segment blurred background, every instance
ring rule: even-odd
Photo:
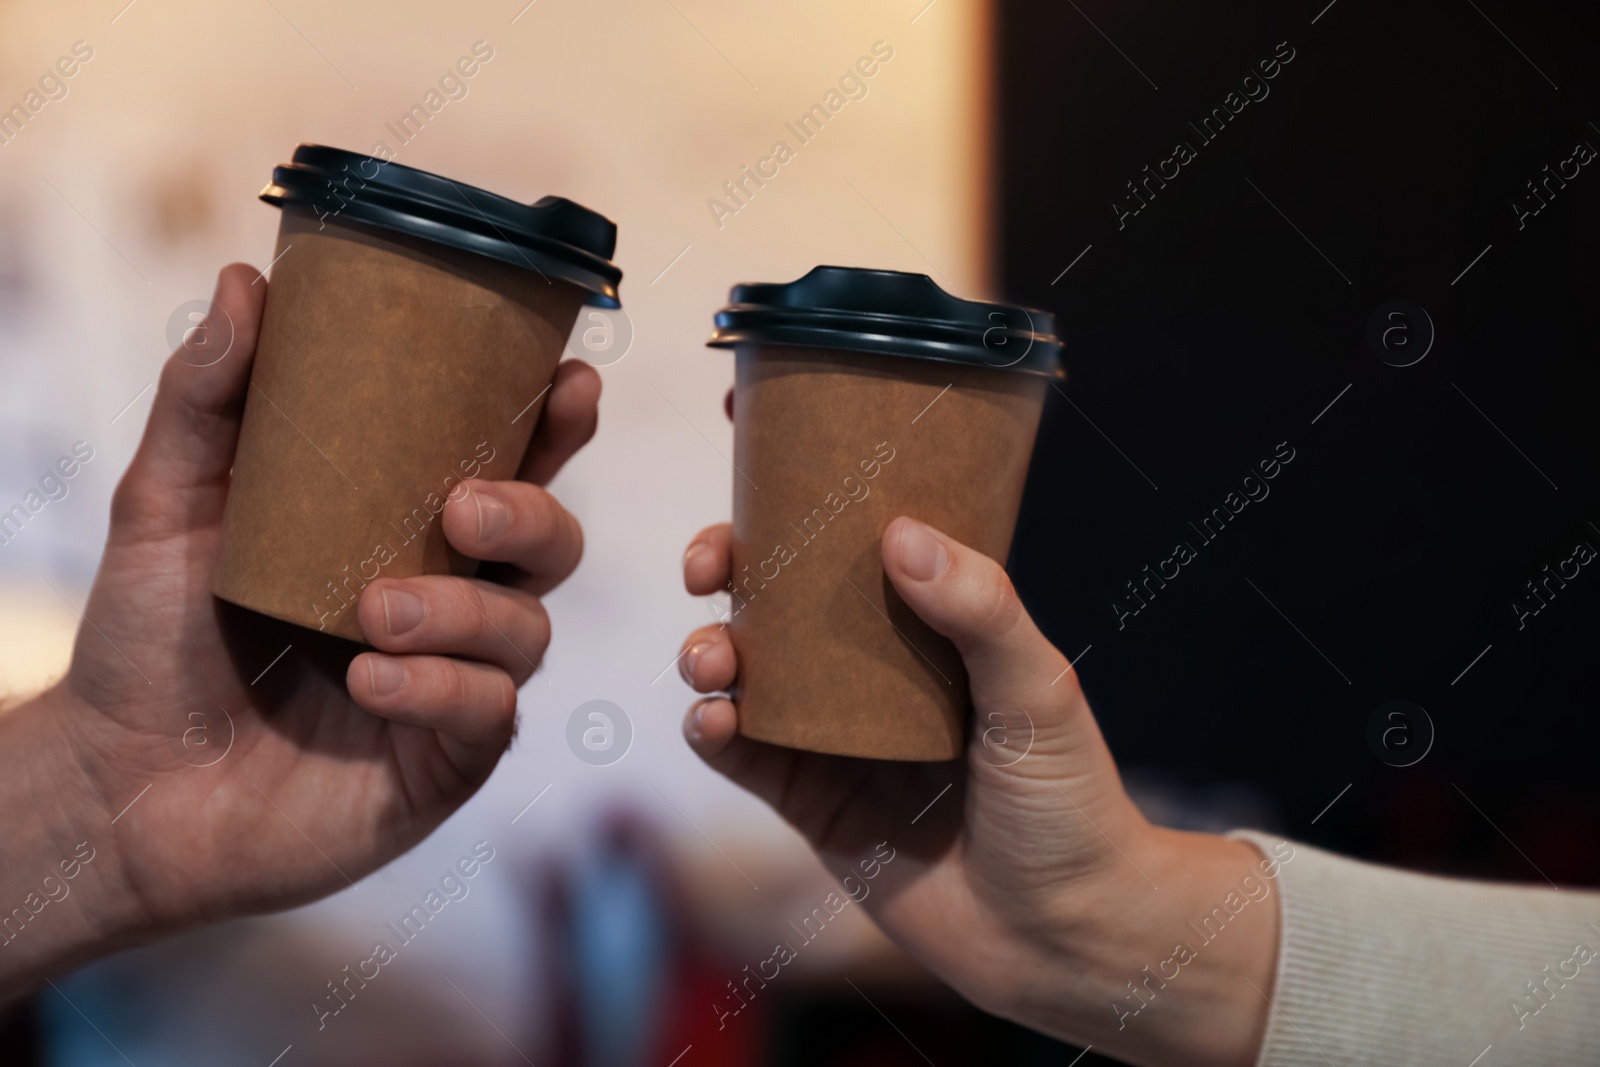
[[[729,508],[728,356],[702,345],[734,282],[793,279],[820,262],[925,272],[961,296],[1013,299],[1058,312],[1069,340],[1069,380],[1047,409],[1011,568],[1031,609],[1080,670],[1131,789],[1160,822],[1214,830],[1249,824],[1402,866],[1511,879],[1593,885],[1600,814],[1592,787],[1598,576],[1527,589],[1584,544],[1600,545],[1593,352],[1600,176],[1526,187],[1600,139],[1593,11],[1580,4],[1162,3],[923,0],[795,5],[717,0],[511,0],[470,4],[5,0],[0,6],[0,106],[43,100],[0,135],[0,508],[18,501],[79,441],[94,459],[0,551],[0,693],[23,694],[60,676],[97,561],[110,493],[138,439],[175,316],[233,259],[267,268],[279,214],[254,196],[302,140],[373,152],[523,200],[564,194],[617,220],[628,344],[590,355],[606,380],[600,433],[552,486],[587,529],[585,563],[548,602],[557,633],[542,674],[523,690],[520,740],[481,794],[416,850],[329,901],[289,914],[231,924],[99,963],[8,1013],[0,1057],[14,1064],[1018,1064],[1074,1062],[1075,1051],[973,1011],[916,969],[850,907],[747,1009],[724,1019],[729,990],[832,886],[795,836],[762,806],[701,767],[678,736],[689,693],[671,666],[683,634],[712,616],[677,581],[683,544]],[[311,1003],[479,840],[496,850],[466,899],[320,1032]],[[723,191],[880,41],[893,58],[743,206]],[[568,717],[590,700],[610,701],[632,725],[625,756],[594,766],[568,750]],[[1214,541],[1198,528],[1254,465],[1291,450],[1269,498],[1241,507]],[[480,41],[493,55],[408,141],[394,127]],[[1198,551],[1176,580],[1141,585],[1178,541]],[[78,59],[73,76],[40,84],[62,55]]]

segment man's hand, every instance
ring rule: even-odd
[[[967,668],[975,712],[967,758],[953,763],[894,763],[836,757],[776,747],[738,736],[736,702],[718,695],[693,705],[683,725],[688,742],[710,765],[770,803],[807,838],[829,868],[861,885],[858,863],[883,841],[896,851],[862,902],[889,936],[975,1004],[1030,1026],[1139,1064],[1252,1064],[1265,1027],[1275,957],[1277,902],[1256,903],[1169,982],[1151,975],[1182,941],[1200,941],[1187,924],[1201,919],[1248,875],[1264,885],[1263,858],[1246,842],[1153,828],[1129,801],[1070,663],[1037,630],[998,563],[904,516],[890,524],[881,540],[884,570],[908,606],[957,647]],[[690,635],[680,662],[685,678],[700,692],[728,691],[737,683],[738,663],[726,626],[707,626]],[[730,527],[719,524],[696,536],[683,563],[688,592],[703,596],[724,588],[731,574]]]
[[[372,581],[362,594],[358,617],[373,651],[247,612],[213,598],[209,586],[267,281],[236,264],[221,271],[213,306],[231,318],[236,340],[224,360],[201,368],[176,355],[164,367],[145,436],[113,499],[108,545],[86,607],[68,676],[52,690],[0,718],[0,784],[9,828],[29,822],[28,832],[11,835],[0,870],[0,910],[19,905],[41,880],[84,841],[95,855],[67,885],[71,895],[6,930],[0,953],[0,995],[87,956],[206,921],[299,905],[352,884],[423,838],[482,786],[515,733],[517,688],[534,673],[549,641],[549,622],[538,598],[572,573],[583,551],[577,520],[541,487],[595,432],[600,381],[592,367],[572,361],[561,366],[518,481],[465,483],[440,515],[445,536],[463,555],[491,562],[479,580],[440,576]]]

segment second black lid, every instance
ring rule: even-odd
[[[369,156],[314,144],[298,145],[291,163],[274,168],[272,181],[259,196],[271,204],[309,207],[319,218],[340,217],[454,247],[564,280],[590,292],[590,305],[620,307],[617,289],[623,272],[610,261],[615,249],[617,227],[609,219],[565,198],[547,196],[529,205],[427,172]]]
[[[1063,345],[1051,313],[1015,306],[964,300],[947,293],[927,275],[820,265],[795,282],[743,284],[732,287],[729,306],[717,312],[710,347],[734,347],[741,344],[796,345],[922,358],[1059,378]]]

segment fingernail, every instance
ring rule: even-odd
[[[391,694],[403,686],[407,677],[405,668],[393,659],[380,656],[370,656],[367,661],[369,672],[369,680],[374,694],[381,697]]]
[[[680,673],[685,681],[693,685],[695,665],[699,657],[704,651],[706,646],[702,643],[696,643],[687,650],[680,661]]]
[[[696,560],[703,557],[709,550],[709,546],[702,542],[697,542],[687,547],[684,557],[684,567],[686,572],[695,565]]]
[[[389,635],[397,636],[412,630],[421,623],[425,614],[425,605],[422,599],[416,595],[399,589],[385,588],[382,592],[386,629]]]
[[[949,553],[942,541],[928,526],[914,520],[909,520],[903,526],[899,540],[900,562],[905,573],[914,580],[929,581],[944,573],[949,563]]]
[[[481,491],[474,490],[472,495],[477,510],[478,522],[478,534],[480,541],[493,541],[506,531],[510,524],[511,518],[510,511],[503,502]]]
[[[703,701],[696,705],[693,715],[693,732],[696,740],[703,736],[703,718],[708,701]]]

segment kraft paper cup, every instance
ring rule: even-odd
[[[733,539],[730,633],[740,662],[737,695],[741,733],[757,740],[818,752],[892,760],[949,760],[963,753],[971,711],[966,675],[955,649],[907,608],[884,574],[880,556],[884,529],[899,514],[919,519],[1003,563],[1009,549],[1049,378],[1059,376],[1061,343],[1046,312],[958,300],[921,275],[820,267],[793,284],[736,286],[711,344],[736,349]]]
[[[290,166],[277,168],[263,198],[283,207],[278,245],[237,449],[212,591],[223,600],[302,626],[360,641],[355,605],[366,584],[380,577],[472,573],[476,565],[447,546],[438,516],[466,478],[512,478],[520,467],[554,372],[579,310],[586,301],[616,307],[615,226],[574,203],[551,198],[527,206],[419,171],[332,149],[301,145]]]

